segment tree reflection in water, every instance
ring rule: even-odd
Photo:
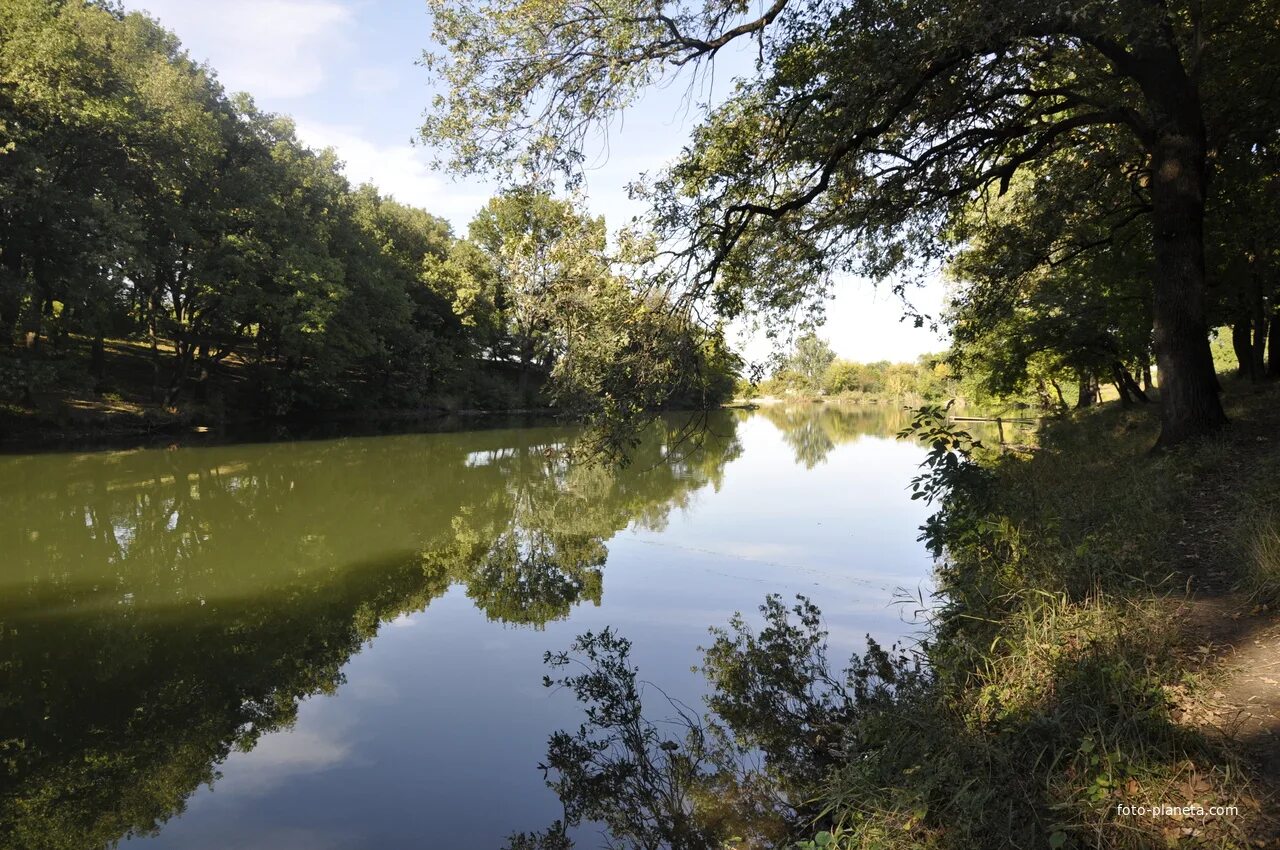
[[[604,826],[608,847],[629,850],[719,850],[726,847],[769,848],[788,846],[817,829],[825,814],[816,804],[826,771],[840,759],[857,759],[893,743],[903,732],[901,706],[924,701],[933,680],[916,659],[894,649],[887,652],[868,637],[868,649],[837,673],[827,658],[827,637],[817,608],[802,596],[789,609],[778,596],[769,596],[760,610],[765,625],[756,632],[740,615],[714,634],[701,668],[711,686],[705,714],[670,698],[656,686],[642,682],[630,660],[631,643],[609,629],[579,636],[566,653],[548,653],[546,663],[557,675],[546,677],[545,686],[569,689],[583,707],[584,722],[573,731],[558,731],[549,737],[546,761],[547,783],[563,804],[564,817],[540,832],[513,834],[504,850],[570,850],[577,830],[592,823]],[[893,722],[879,721],[889,708]]]
[[[811,469],[825,462],[832,451],[838,446],[854,442],[864,436],[881,436],[897,433],[910,422],[910,412],[900,405],[889,403],[874,405],[845,405],[836,403],[769,404],[760,408],[760,413],[778,428],[787,444],[793,451],[797,463]]]
[[[218,765],[234,750],[251,750],[262,735],[293,723],[302,698],[338,689],[344,664],[392,618],[422,609],[457,584],[492,619],[535,627],[564,616],[583,600],[600,603],[608,540],[630,524],[656,529],[707,484],[718,486],[726,464],[740,453],[732,414],[717,416],[700,449],[690,451],[676,422],[659,422],[645,436],[630,467],[620,471],[569,464],[555,451],[575,436],[573,430],[547,428],[107,454],[22,456],[0,460],[0,735],[3,781],[0,797],[0,847],[85,849],[158,830],[200,785],[216,782]]]

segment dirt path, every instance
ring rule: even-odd
[[[1258,464],[1258,457],[1280,450],[1280,413],[1267,406],[1238,419],[1226,438],[1227,444],[1216,467],[1195,482],[1192,502],[1182,519],[1182,533],[1177,545],[1185,563],[1176,566],[1185,574],[1188,597],[1179,613],[1185,623],[1187,647],[1198,657],[1198,667],[1217,681],[1208,703],[1187,714],[1186,721],[1212,732],[1233,746],[1256,771],[1262,808],[1273,820],[1269,833],[1262,835],[1259,846],[1280,848],[1280,611],[1259,604],[1239,588],[1241,544],[1230,536],[1239,519],[1242,484],[1267,470],[1267,464]]]
[[[1213,692],[1211,701],[1195,719],[1238,745],[1240,750],[1258,771],[1259,777],[1274,795],[1280,793],[1280,622],[1270,611],[1251,615],[1249,600],[1241,594],[1232,594],[1195,597],[1186,604],[1185,611],[1189,640],[1206,650],[1208,670],[1222,677]]]

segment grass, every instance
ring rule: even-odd
[[[1211,638],[1192,626],[1203,594],[1247,596],[1264,616],[1280,594],[1280,440],[1280,388],[1233,387],[1229,413],[1237,423],[1224,437],[1154,457],[1149,452],[1158,428],[1153,409],[1107,405],[1047,423],[1033,451],[981,453],[986,485],[952,495],[941,532],[947,551],[939,566],[942,595],[923,653],[935,676],[929,688],[900,692],[889,710],[855,720],[854,739],[880,741],[845,761],[823,792],[833,845],[846,848],[1044,848],[1254,847],[1272,837],[1264,800],[1271,789],[1258,785],[1244,751],[1201,719],[1223,676]],[[1204,816],[1126,816],[1118,806],[1202,806]],[[1212,806],[1238,806],[1233,816],[1208,815]]]
[[[1280,600],[1280,512],[1273,510],[1265,513],[1261,512],[1244,529],[1244,538],[1247,546],[1246,583],[1251,598],[1273,608]]]

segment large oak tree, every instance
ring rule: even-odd
[[[678,162],[653,185],[654,222],[669,240],[690,298],[709,298],[724,313],[793,305],[821,289],[832,273],[855,270],[882,277],[942,255],[944,226],[984,192],[1004,190],[1019,170],[1073,148],[1090,151],[1119,139],[1117,154],[1132,154],[1150,197],[1156,351],[1161,377],[1162,445],[1210,433],[1225,423],[1207,339],[1204,224],[1212,151],[1254,104],[1267,100],[1261,64],[1278,30],[1275,2],[1181,0],[780,0],[758,10],[739,0],[489,0],[483,4],[433,0],[437,38],[445,50],[426,62],[446,85],[424,124],[424,138],[447,147],[451,167],[462,172],[509,168],[574,174],[591,133],[642,92],[682,69],[702,67],[738,39],[759,41],[755,72],[703,121]],[[1214,110],[1227,90],[1232,109],[1226,120]]]

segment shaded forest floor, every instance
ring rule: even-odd
[[[38,443],[57,439],[166,431],[192,424],[198,419],[217,415],[217,411],[198,409],[188,403],[165,409],[152,395],[154,368],[149,348],[143,344],[111,339],[105,343],[103,377],[95,382],[83,369],[89,358],[87,341],[69,338],[58,351],[51,351],[47,342],[42,340],[42,349],[34,352],[14,352],[4,359],[3,401],[0,405],[0,438],[7,442]],[[227,363],[220,381],[239,383],[240,363]]]
[[[150,436],[163,437],[240,428],[277,420],[298,424],[433,419],[453,414],[510,413],[532,412],[516,402],[517,375],[505,364],[472,363],[453,391],[434,395],[419,404],[393,408],[353,405],[295,410],[284,414],[272,410],[273,403],[251,356],[231,355],[214,365],[203,387],[190,380],[172,404],[162,404],[172,368],[173,349],[167,342],[160,343],[160,372],[148,344],[129,340],[106,340],[101,378],[95,379],[84,368],[90,360],[89,340],[68,337],[55,350],[43,339],[40,350],[0,352],[0,447],[10,451]]]

